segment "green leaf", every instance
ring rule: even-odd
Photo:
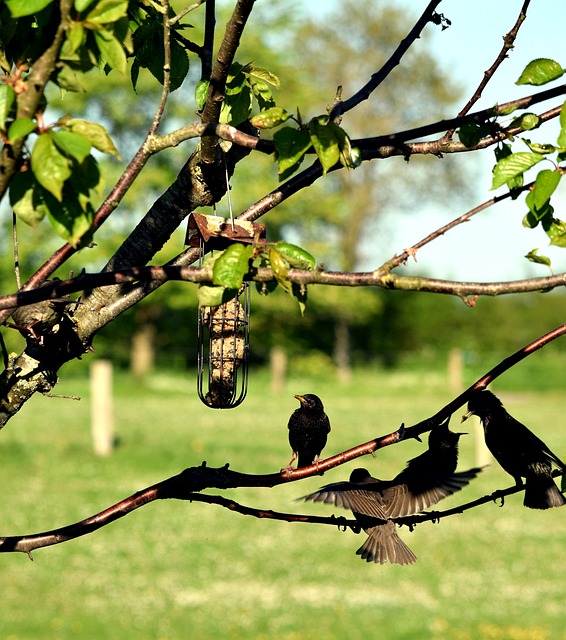
[[[545,256],[538,256],[538,249],[534,249],[524,256],[531,262],[544,265],[550,268],[551,264],[551,260]]]
[[[558,219],[553,219],[552,222],[545,231],[550,239],[550,245],[557,246],[562,248],[566,248],[566,222]]]
[[[32,119],[25,117],[16,119],[11,125],[8,130],[8,141],[12,144],[19,138],[24,137],[34,131],[36,127],[36,123]]]
[[[59,236],[75,248],[79,247],[79,242],[89,231],[91,227],[94,214],[92,206],[88,203],[84,206],[72,188],[65,184],[63,200],[59,202],[49,193],[45,191],[42,192],[42,203],[46,210],[47,216],[52,227]]]
[[[248,119],[252,110],[252,93],[250,87],[246,85],[242,87],[238,92],[225,95],[219,119],[220,123],[230,124],[235,127]]]
[[[55,0],[6,0],[6,4],[13,18],[17,18],[34,14],[39,12],[53,2]]]
[[[209,86],[210,82],[207,80],[202,80],[197,83],[195,90],[195,100],[199,110],[203,109],[205,104]]]
[[[538,225],[540,221],[532,212],[533,211],[529,211],[523,218],[522,222],[522,226],[526,228],[534,229]]]
[[[316,260],[309,252],[294,244],[283,242],[279,242],[274,246],[277,250],[286,260],[291,267],[299,269],[310,270],[314,269],[316,265]]]
[[[458,135],[461,142],[468,148],[475,147],[481,139],[489,134],[490,130],[489,125],[485,124],[480,125],[473,122],[465,122],[458,130]]]
[[[218,306],[236,297],[238,293],[238,289],[226,289],[225,287],[217,286],[199,285],[198,290],[198,298],[199,306],[214,307]]]
[[[297,129],[290,127],[284,127],[274,134],[273,139],[276,149],[276,158],[278,165],[278,173],[281,180],[285,179],[297,170],[301,163],[305,154],[311,146],[311,141],[309,132],[303,129]]]
[[[335,133],[325,120],[328,119],[324,116],[311,120],[309,124],[309,130],[311,141],[322,166],[324,174],[338,163],[340,158],[340,148]]]
[[[547,155],[555,152],[556,148],[554,145],[542,143],[534,143],[527,139],[523,139],[523,141],[528,147],[531,151],[535,153],[539,153],[543,155]]]
[[[268,109],[276,106],[270,87],[264,82],[250,79],[250,85],[253,95],[255,98],[261,111],[265,111]]]
[[[103,30],[93,32],[96,43],[101,56],[106,64],[110,67],[122,73],[126,73],[127,63],[126,55],[122,45],[112,32]]]
[[[31,155],[31,168],[38,182],[60,202],[63,200],[62,194],[64,182],[71,176],[70,161],[59,152],[53,141],[52,137],[49,132],[40,135],[34,146]]]
[[[341,164],[348,169],[355,168],[361,164],[361,154],[357,148],[352,147],[350,139],[346,132],[341,127],[331,122],[327,125],[335,136],[338,143],[339,151],[339,159]]]
[[[66,33],[66,41],[62,48],[61,55],[62,58],[66,58],[67,56],[71,56],[76,53],[83,43],[85,32],[83,24],[77,21],[71,21]]]
[[[5,130],[6,128],[6,119],[14,102],[15,98],[15,93],[13,89],[8,85],[0,82],[0,129]]]
[[[285,109],[278,107],[272,107],[262,112],[251,118],[251,124],[258,129],[269,129],[278,126],[287,120],[291,116]]]
[[[561,174],[559,171],[546,169],[548,170],[541,170],[538,174],[532,189],[529,195],[532,195],[532,202],[534,209],[539,210],[543,208],[548,202],[560,182]]]
[[[526,113],[515,119],[511,123],[510,127],[519,127],[525,131],[534,129],[540,125],[540,117],[533,113]]]
[[[120,159],[120,154],[114,145],[109,135],[104,127],[99,124],[80,119],[70,119],[65,124],[65,129],[81,136],[90,142],[90,144],[101,152],[113,155]]]
[[[218,258],[214,263],[213,268],[213,284],[222,286],[227,288],[239,290],[242,285],[244,276],[249,272],[249,261],[253,254],[253,248],[251,245],[237,244],[230,245]]]
[[[566,148],[566,102],[564,102],[561,109],[559,120],[561,129],[559,135],[557,142],[558,146],[562,148]]]
[[[126,16],[128,8],[128,0],[100,0],[95,6],[87,15],[84,22],[100,25],[103,25],[113,23]]]
[[[522,175],[524,172],[544,159],[544,156],[540,154],[527,152],[518,152],[501,159],[494,168],[492,184],[491,189],[493,190],[508,183],[515,178]]]
[[[278,283],[287,293],[292,294],[292,283],[288,280],[287,273],[288,275],[289,264],[280,252],[276,249],[270,248],[268,253],[270,265],[274,276]]]
[[[251,77],[258,80],[262,81],[276,87],[276,88],[280,88],[280,82],[279,77],[265,69],[256,67],[251,67],[248,72]]]
[[[82,12],[91,4],[92,4],[93,0],[74,0],[74,6],[77,12]]]
[[[15,214],[28,225],[35,226],[41,221],[45,214],[44,208],[37,206],[34,196],[34,191],[36,187],[37,183],[31,171],[21,172],[16,174],[10,184],[10,194],[9,192],[10,203]]]
[[[525,68],[516,83],[518,85],[528,84],[535,85],[541,85],[552,81],[560,77],[564,74],[564,70],[559,63],[551,59],[545,58],[539,58],[531,61]]]
[[[53,134],[52,138],[59,150],[63,152],[67,156],[74,158],[77,162],[82,163],[86,157],[90,154],[91,144],[89,140],[83,136],[66,130],[62,130]]]

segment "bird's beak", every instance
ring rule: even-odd
[[[469,418],[473,415],[474,415],[474,412],[472,411],[468,411],[467,413],[463,415],[461,419],[461,423],[468,419]]]
[[[294,395],[293,397],[297,399],[302,405],[304,401],[304,397],[300,395]]]

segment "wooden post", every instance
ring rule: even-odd
[[[459,348],[454,348],[449,352],[448,361],[448,370],[449,386],[451,393],[455,396],[461,393],[463,389],[463,357],[462,352]]]
[[[286,377],[287,361],[286,353],[283,347],[276,345],[270,351],[271,389],[273,393],[280,393],[284,390]]]
[[[101,456],[107,456],[112,452],[114,441],[112,390],[112,363],[107,360],[95,360],[91,366],[91,428],[94,454]]]

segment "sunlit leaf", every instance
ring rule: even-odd
[[[551,59],[545,58],[539,58],[531,61],[525,68],[516,83],[518,85],[528,84],[535,85],[541,85],[552,81],[560,77],[564,74],[564,70],[559,63]]]
[[[0,82],[0,129],[5,130],[6,128],[6,119],[14,102],[15,97],[15,93],[13,89],[8,85]]]
[[[285,109],[278,107],[272,107],[252,117],[250,121],[253,126],[260,129],[267,129],[275,127],[286,121],[291,116]]]
[[[549,226],[545,231],[550,239],[550,245],[557,246],[562,248],[566,248],[566,222],[558,219],[554,218]]]
[[[551,196],[559,185],[561,178],[561,174],[559,171],[546,169],[548,170],[541,170],[538,174],[530,194],[532,194],[532,202],[535,209],[539,210],[547,204]]]
[[[334,131],[324,121],[324,117],[320,118],[314,118],[309,124],[309,131],[312,144],[321,163],[323,170],[323,174],[331,169],[339,162],[340,156],[340,150],[337,138]]]
[[[31,155],[31,168],[38,182],[61,203],[62,199],[62,194],[64,182],[71,176],[70,162],[64,155],[60,153],[53,141],[52,136],[48,133],[44,133],[39,136],[33,148]]]
[[[195,90],[195,100],[199,110],[203,110],[208,92],[209,84],[210,84],[208,80],[202,80],[197,83]]]
[[[252,66],[248,72],[251,77],[262,81],[278,88],[280,87],[280,80],[276,75],[265,69]]]
[[[559,135],[557,142],[558,146],[562,148],[566,148],[566,102],[564,102],[561,109],[560,114],[559,120],[561,129]]]
[[[99,124],[80,119],[71,119],[65,122],[65,128],[68,130],[81,136],[90,142],[90,144],[100,151],[115,156],[119,159],[120,155],[105,128]]]
[[[31,226],[36,226],[45,215],[45,209],[37,205],[34,198],[34,190],[37,183],[31,171],[17,173],[14,177],[10,184],[9,198],[12,209],[18,218]]]
[[[287,293],[292,294],[292,284],[288,279],[287,273],[288,275],[289,264],[278,250],[270,248],[268,253],[270,265],[274,276],[278,283]]]
[[[198,298],[199,306],[214,307],[218,306],[234,298],[238,293],[238,289],[226,289],[225,287],[217,286],[199,285],[197,294]]]
[[[128,0],[100,0],[88,14],[85,18],[85,22],[90,23],[98,24],[100,25],[113,23],[126,16],[128,7]]]
[[[534,249],[524,256],[532,263],[542,264],[548,267],[552,266],[551,265],[551,261],[548,257],[544,256],[538,255],[538,249]]]
[[[297,245],[285,242],[279,242],[274,246],[277,250],[287,261],[290,267],[307,270],[311,270],[315,268],[316,264],[315,258],[308,252]]]
[[[23,117],[16,120],[11,124],[8,130],[8,141],[12,144],[19,138],[24,137],[34,131],[36,127],[36,123],[31,119],[27,117]]]
[[[213,266],[213,284],[237,290],[242,286],[244,276],[249,272],[249,262],[253,253],[253,249],[251,245],[246,245],[237,243],[231,245],[218,257]]]
[[[540,154],[527,152],[518,152],[510,155],[500,160],[495,167],[493,173],[493,177],[491,189],[496,189],[521,175],[526,171],[544,159],[544,156]]]
[[[105,63],[113,69],[125,74],[127,67],[127,61],[125,52],[122,45],[112,32],[103,30],[93,32],[99,52]]]
[[[34,14],[40,11],[55,1],[53,0],[6,0],[6,4],[13,18],[17,18]]]
[[[62,130],[53,134],[52,138],[59,150],[63,151],[64,154],[73,158],[81,164],[90,153],[91,143],[87,138],[71,131]]]

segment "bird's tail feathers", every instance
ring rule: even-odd
[[[368,530],[369,535],[367,539],[361,547],[356,552],[364,560],[378,564],[384,564],[388,562],[393,564],[406,565],[414,563],[417,559],[415,555],[399,536],[395,530],[395,526],[392,521],[383,525],[374,527]]]
[[[523,506],[534,509],[545,509],[564,506],[566,499],[557,487],[552,478],[547,478],[542,478],[529,479],[526,484]]]

